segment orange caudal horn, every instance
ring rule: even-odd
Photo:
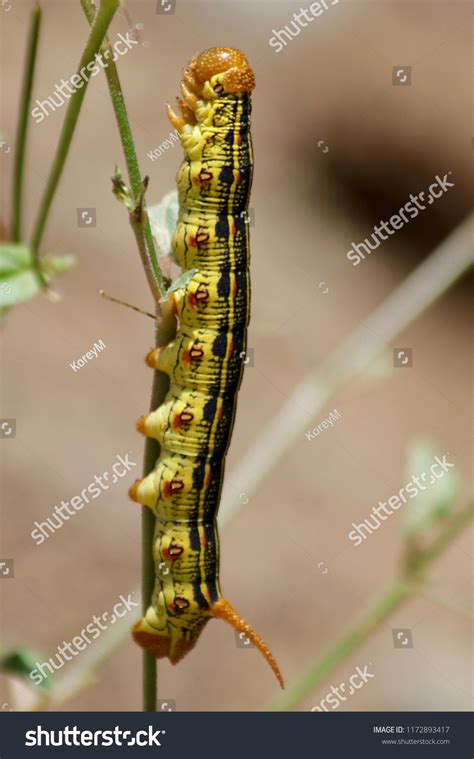
[[[230,603],[225,599],[222,598],[212,605],[211,610],[212,616],[218,619],[222,619],[232,626],[236,630],[244,634],[255,646],[263,655],[273,671],[282,689],[284,688],[284,681],[278,666],[269,648],[255,630],[241,617]]]

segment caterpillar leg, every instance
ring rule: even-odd
[[[168,103],[167,105],[167,114],[170,121],[172,125],[178,132],[178,133],[182,133],[184,127],[187,122],[183,117],[178,116]]]
[[[189,640],[179,637],[174,638],[165,631],[160,632],[149,624],[146,617],[142,617],[132,628],[132,636],[136,643],[156,658],[168,658],[172,665],[176,665],[195,645],[198,639]]]

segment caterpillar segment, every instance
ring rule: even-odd
[[[153,551],[156,574],[154,592],[145,616],[132,628],[135,641],[158,658],[167,657],[174,665],[193,648],[205,624],[212,618],[223,619],[252,642],[262,652],[283,688],[283,679],[272,654],[261,638],[222,595],[219,583],[219,541],[216,519],[222,486],[225,459],[235,418],[237,395],[242,376],[250,308],[249,250],[247,212],[253,167],[250,133],[250,93],[255,83],[252,71],[243,53],[230,48],[213,48],[193,57],[183,75],[178,115],[168,104],[168,117],[179,133],[185,156],[178,172],[179,215],[172,246],[178,262],[184,271],[195,270],[184,286],[171,292],[163,304],[163,312],[171,312],[179,319],[176,337],[167,345],[149,352],[145,363],[169,375],[170,387],[162,406],[138,420],[137,430],[160,442],[160,455],[151,474],[131,486],[131,498],[152,510],[156,518]]]

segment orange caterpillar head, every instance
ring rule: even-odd
[[[254,74],[244,54],[237,49],[220,47],[209,49],[194,56],[183,73],[183,79],[181,83],[181,97],[176,99],[182,115],[176,114],[168,103],[167,110],[168,116],[173,126],[181,133],[186,125],[197,124],[196,111],[198,100],[209,100],[224,94],[240,95],[251,92],[256,84]]]
[[[255,85],[255,79],[254,74],[244,54],[237,49],[220,47],[218,48],[211,48],[193,57],[183,75],[185,86],[198,98],[202,97],[203,87],[206,82],[210,82],[216,94],[230,93],[239,94],[252,91]]]

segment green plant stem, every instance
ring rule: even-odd
[[[150,509],[143,507],[142,518],[142,594],[143,614],[147,610],[155,584],[155,570],[152,551],[155,525],[155,516]],[[157,666],[156,659],[146,651],[143,655],[143,711],[156,711],[157,683]],[[161,372],[155,371],[153,381],[150,405],[150,411],[156,410],[163,402],[169,387],[169,376]],[[171,317],[165,320],[157,321],[155,340],[156,347],[165,345],[174,337],[176,329],[176,320]],[[147,437],[145,444],[143,474],[144,478],[153,470],[160,451],[159,443],[155,440]]]
[[[166,289],[164,279],[158,264],[144,196],[147,182],[142,180],[133,138],[117,69],[112,59],[112,53],[109,41],[105,38],[102,45],[102,53],[110,61],[105,71],[128,172],[129,181],[133,197],[132,211],[129,207],[129,218],[150,289],[157,307],[157,321],[155,341],[156,346],[166,345],[174,336],[176,325],[175,319],[162,320],[159,313],[158,304]],[[155,517],[151,510],[144,508],[142,514],[142,592],[143,614],[147,610],[155,583],[155,570],[152,551],[155,525]],[[156,711],[157,685],[157,663],[155,658],[147,652],[143,652],[143,711]],[[162,404],[169,386],[168,376],[161,372],[155,372],[152,387],[150,410],[154,410]],[[157,441],[147,438],[145,443],[143,477],[147,476],[153,469],[160,452],[160,447]],[[95,12],[90,0],[81,0],[81,5],[90,24],[94,22]]]
[[[163,277],[159,267],[144,198],[146,184],[142,180],[135,147],[121,86],[109,41],[106,37],[102,44],[102,54],[108,59],[109,63],[105,71],[125,159],[133,198],[133,210],[129,209],[129,218],[150,289],[157,308],[157,322],[155,340],[155,346],[166,345],[174,336],[176,325],[175,320],[163,320],[159,314],[158,303],[166,289]],[[155,525],[155,515],[145,507],[142,513],[142,594],[143,614],[147,610],[155,583],[155,571],[152,551]],[[145,650],[143,654],[143,711],[156,711],[157,685],[157,663],[155,658]],[[154,410],[162,404],[169,386],[169,380],[166,374],[155,371],[152,388],[150,410]],[[143,477],[147,476],[153,469],[160,452],[160,447],[157,441],[147,438],[145,443]],[[89,23],[94,24],[95,12],[90,0],[81,0],[81,5]]]
[[[27,48],[27,56],[25,66],[15,146],[15,157],[12,192],[12,202],[11,239],[15,242],[19,242],[22,238],[22,207],[23,181],[26,144],[29,120],[29,113],[36,61],[38,44],[41,22],[41,9],[39,5],[35,5],[32,10]]]
[[[41,203],[33,233],[31,243],[33,258],[40,279],[44,285],[45,281],[41,273],[39,255],[40,246],[51,206],[65,163],[89,80],[87,79],[81,88],[77,88],[71,96],[66,112],[55,155]],[[117,9],[120,0],[102,0],[99,10],[93,24],[88,41],[81,57],[77,72],[80,76],[80,71],[90,63],[99,49],[106,32]]]
[[[389,590],[370,610],[362,623],[347,634],[330,650],[323,660],[317,663],[313,668],[275,702],[269,708],[273,710],[287,711],[292,709],[324,679],[348,656],[355,650],[411,595],[410,586],[403,582],[397,582]]]
[[[112,52],[109,41],[105,38],[102,45],[102,52],[109,62],[105,72],[124,154],[130,185],[135,203],[138,203],[143,191],[143,185],[135,147],[122,90],[116,66],[112,58]],[[134,231],[150,289],[156,303],[164,295],[166,288],[158,262],[145,202],[143,200],[143,221],[140,227]],[[90,24],[94,22],[95,10],[90,0],[80,0],[84,12]]]
[[[427,548],[417,552],[416,561],[412,555],[409,560],[404,562],[404,575],[399,581],[395,582],[385,594],[370,608],[362,622],[341,639],[323,658],[271,705],[268,709],[280,711],[291,710],[302,700],[326,677],[350,655],[404,603],[419,592],[423,574],[428,568],[462,531],[473,518],[474,504],[470,503],[467,508],[452,517],[447,523],[438,538]]]

